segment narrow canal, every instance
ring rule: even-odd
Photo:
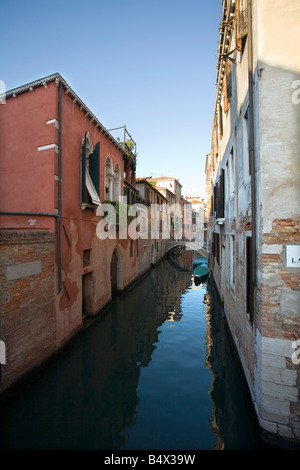
[[[0,449],[48,449],[161,450],[259,449],[260,444],[257,438],[256,425],[236,357],[231,345],[219,305],[210,281],[196,286],[192,276],[192,261],[195,252],[186,251],[184,255],[166,259],[123,295],[114,299],[103,314],[99,317],[38,374],[0,401]]]

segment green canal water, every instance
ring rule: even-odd
[[[0,449],[38,449],[167,450],[260,449],[260,444],[255,421],[247,392],[214,289],[210,281],[196,285],[192,275],[193,252],[186,251],[183,255],[164,260],[122,296],[117,296],[97,319],[65,347],[61,353],[36,375],[30,378],[0,401]]]

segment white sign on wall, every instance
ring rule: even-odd
[[[286,267],[291,267],[300,268],[300,245],[286,245]]]

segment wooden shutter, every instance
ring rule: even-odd
[[[232,64],[228,63],[228,71],[226,77],[226,84],[227,102],[229,103],[231,102],[232,94],[232,82],[231,69],[231,65]]]
[[[124,195],[127,199],[127,204],[130,204],[130,190],[127,186],[123,186],[123,197]]]
[[[248,27],[247,6],[247,0],[237,0],[237,9],[236,16],[237,20],[236,37],[237,46],[238,50],[242,51],[242,40],[248,33]]]
[[[95,146],[94,150],[89,156],[89,172],[95,189],[99,197],[100,195],[100,142],[96,142],[98,143]]]
[[[221,169],[221,172],[220,177],[217,183],[215,184],[214,189],[214,207],[213,209],[216,214],[216,218],[224,218],[224,169]]]
[[[85,134],[81,148],[81,162],[80,160],[81,166],[81,179],[80,184],[81,182],[81,189],[80,187],[81,193],[81,203],[85,203],[87,202],[86,185],[86,136]]]
[[[223,135],[223,109],[220,103],[218,106],[219,128],[219,138],[222,139]]]
[[[217,185],[214,185],[213,190],[213,215],[217,210]]]
[[[231,62],[227,60],[225,68],[224,83],[224,109],[225,113],[229,109],[232,95],[232,83],[231,66]]]
[[[224,169],[221,169],[220,179],[220,183],[219,202],[219,218],[224,218],[224,172],[225,174]]]

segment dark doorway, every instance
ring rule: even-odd
[[[92,272],[91,272],[84,274],[82,277],[82,315],[84,316],[92,313],[93,301],[93,279]]]

